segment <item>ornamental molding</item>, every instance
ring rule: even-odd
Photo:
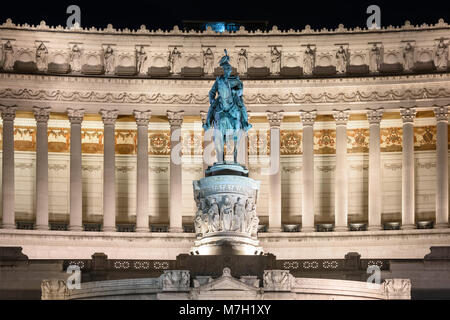
[[[139,94],[122,92],[118,93],[91,91],[82,92],[78,91],[19,89],[6,88],[0,90],[0,99],[34,100],[45,101],[75,102],[82,103],[116,103],[145,105],[152,104],[174,104],[207,105],[209,100],[208,95],[199,95],[191,93],[186,95],[176,94],[162,94],[160,93],[148,94],[143,93]],[[421,100],[443,98],[450,98],[450,87],[429,88],[389,90],[385,91],[360,91],[332,93],[328,92],[316,93],[296,93],[292,92],[285,94],[266,94],[260,93],[243,95],[245,104],[262,104],[266,105],[285,104],[301,104],[310,103],[321,104],[340,103],[363,102],[380,102],[404,100]]]
[[[127,28],[121,29],[115,29],[111,23],[104,28],[89,27],[83,28],[76,24],[72,27],[54,26],[47,25],[45,21],[41,21],[39,25],[29,25],[28,23],[18,24],[13,23],[12,19],[8,18],[4,23],[0,25],[0,29],[21,30],[42,31],[68,33],[80,33],[120,35],[142,35],[148,37],[149,35],[162,36],[224,36],[258,36],[262,35],[267,36],[308,35],[312,34],[316,35],[339,34],[362,33],[372,33],[377,34],[381,32],[418,31],[424,30],[443,29],[450,29],[449,24],[445,22],[441,17],[436,24],[429,24],[413,25],[408,20],[401,26],[393,26],[391,25],[373,29],[357,27],[353,28],[346,28],[343,24],[339,24],[335,29],[329,29],[325,28],[319,29],[312,29],[310,25],[306,25],[302,30],[296,30],[292,29],[286,30],[280,30],[277,26],[273,26],[271,30],[258,30],[254,31],[246,30],[242,25],[238,31],[230,32],[226,30],[221,33],[217,33],[211,30],[201,30],[203,31],[192,30],[186,31],[180,29],[177,25],[173,26],[172,30],[149,30],[145,25],[141,25],[137,30]]]

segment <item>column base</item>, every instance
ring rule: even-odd
[[[434,227],[434,228],[439,229],[443,229],[448,228],[450,227],[449,224],[450,223],[437,223]]]
[[[172,233],[182,233],[184,232],[183,228],[175,227],[169,227],[169,232]]]
[[[39,230],[49,230],[49,226],[47,225],[36,225],[36,228],[34,229]]]
[[[278,233],[283,231],[284,230],[280,227],[269,227],[268,230],[269,233]]]
[[[116,227],[111,227],[107,226],[109,227],[103,227],[102,230],[104,232],[116,232],[117,228],[116,230]]]
[[[148,228],[142,227],[138,227],[140,228],[136,228],[135,232],[141,233],[145,233],[150,231],[150,229]]]
[[[315,228],[313,227],[302,227],[300,231],[303,232],[315,232]]]
[[[83,227],[81,226],[69,226],[69,231],[83,231]]]
[[[405,224],[407,225],[402,225],[401,228],[401,230],[409,230],[416,229],[416,226],[413,224]]]
[[[3,229],[16,229],[16,225],[14,224],[4,224],[0,227]]]
[[[342,232],[349,231],[349,230],[348,226],[336,226],[334,229],[335,232]]]
[[[383,229],[381,225],[376,225],[374,226],[370,226],[366,229],[369,231],[378,231]]]

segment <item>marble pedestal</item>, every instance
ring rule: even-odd
[[[260,182],[247,177],[248,171],[245,167],[234,163],[217,163],[206,170],[206,177],[193,182],[194,196],[197,206],[197,212],[194,223],[197,237],[191,250],[191,255],[217,255],[226,254],[249,255],[257,255],[264,254],[257,238],[257,230],[259,222],[256,212],[256,206]]]

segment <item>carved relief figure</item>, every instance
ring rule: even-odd
[[[104,54],[105,68],[105,73],[108,74],[113,74],[115,70],[114,64],[115,60],[115,57],[113,49],[112,49],[109,44]]]
[[[238,198],[234,206],[234,214],[232,224],[232,230],[234,231],[238,231],[243,232],[243,228],[245,216],[246,215],[245,204],[245,199],[241,198]]]
[[[315,48],[314,50],[310,48],[310,45],[307,45],[307,47],[304,53],[303,62],[303,70],[304,74],[312,74],[315,66]]]
[[[403,54],[404,70],[406,71],[410,71],[413,69],[414,65],[414,49],[412,45],[408,42],[404,48],[403,50]]]
[[[214,72],[214,55],[211,49],[209,47],[204,53],[203,55],[204,71],[205,74],[213,74]]]
[[[207,198],[208,206],[208,224],[209,232],[214,232],[219,231],[221,227],[220,222],[219,207],[215,198],[209,198],[208,200]]]
[[[281,66],[281,53],[274,45],[271,50],[271,73],[276,75],[280,74]]]
[[[238,54],[238,64],[237,69],[238,73],[242,75],[247,73],[247,61],[248,63],[247,53],[246,49],[242,48],[241,49]]]
[[[441,39],[436,47],[435,51],[434,62],[435,65],[438,70],[445,70],[447,69],[448,59],[448,46],[444,43],[443,39]]]
[[[382,61],[383,51],[383,47],[378,47],[376,43],[374,43],[369,53],[369,68],[370,72],[378,72]]]
[[[223,203],[220,209],[220,214],[222,222],[222,230],[225,231],[230,231],[232,226],[233,214],[233,207],[230,196],[224,196],[223,201]]]
[[[145,51],[143,46],[141,46],[139,50],[136,50],[136,69],[138,73],[138,74],[145,73],[143,68],[145,63],[147,59],[147,54]]]
[[[46,47],[42,41],[41,43],[36,50],[36,64],[39,71],[47,71],[48,65],[48,51]]]
[[[208,216],[209,215],[204,213],[205,208],[205,204],[204,199],[201,199],[198,204],[198,208],[194,223],[195,230],[197,235],[203,235],[207,233],[209,231],[208,227],[209,221]]]
[[[339,73],[345,73],[347,69],[348,59],[348,55],[347,50],[344,49],[342,45],[341,45],[339,49],[336,53],[336,71]]]
[[[170,52],[169,51],[169,56],[168,60],[171,73],[174,74],[180,74],[181,72],[181,53],[182,52],[178,51],[177,47],[173,47],[175,48]]]
[[[13,70],[14,64],[14,50],[12,45],[10,41],[8,40],[3,46],[3,60],[2,58],[3,64],[3,70],[9,71]]]
[[[81,70],[81,58],[82,54],[81,51],[77,45],[76,43],[72,48],[72,49],[69,56],[70,62],[70,66],[72,71],[75,72],[80,72]]]

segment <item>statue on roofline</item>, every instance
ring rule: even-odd
[[[217,78],[209,93],[210,106],[205,123],[202,127],[206,130],[214,127],[214,141],[218,163],[224,163],[224,145],[234,141],[234,148],[233,152],[234,158],[234,162],[237,163],[237,152],[240,139],[252,126],[248,121],[248,117],[245,105],[243,99],[243,84],[238,76],[231,76],[232,67],[229,63],[230,59],[225,49],[225,56],[222,57],[219,64],[224,69],[224,75]]]

